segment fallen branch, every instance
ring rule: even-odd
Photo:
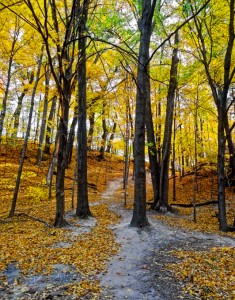
[[[54,227],[45,221],[39,218],[29,215],[25,213],[18,213],[14,215],[17,216],[24,216],[34,220],[42,223],[48,227],[51,228],[52,228]]]
[[[211,200],[213,201],[202,202],[204,203],[189,204],[178,204],[172,203],[171,206],[186,207],[192,207],[196,206],[196,207],[209,205],[214,204],[218,204],[218,201],[216,200]]]
[[[96,184],[90,183],[89,182],[87,183],[88,187],[95,189],[97,189],[97,188]],[[73,180],[74,182],[74,178],[73,178],[69,176],[65,176],[65,179]],[[57,172],[55,171],[54,170],[53,175],[57,175]],[[77,181],[76,179],[75,181]],[[70,189],[69,187],[68,189]]]

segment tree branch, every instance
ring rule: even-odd
[[[169,40],[170,40],[171,37],[175,35],[177,31],[178,31],[184,26],[198,15],[207,5],[210,1],[211,0],[208,0],[197,12],[187,19],[181,24],[164,40],[163,41],[153,52],[150,57],[145,66],[145,67],[149,64],[153,57],[160,48]]]

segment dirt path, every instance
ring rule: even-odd
[[[47,275],[41,274],[24,276],[21,271],[17,266],[16,262],[11,263],[4,271],[0,273],[0,299],[6,300],[29,299],[39,300],[44,299],[59,299],[68,300],[75,299],[83,300],[94,299],[98,300],[111,299],[122,300],[126,299],[141,300],[161,300],[184,299],[190,300],[198,298],[183,293],[183,288],[184,284],[175,279],[167,266],[170,263],[178,261],[169,251],[180,248],[186,250],[188,249],[201,250],[216,246],[230,245],[235,246],[235,240],[222,237],[218,235],[210,235],[173,228],[165,225],[155,218],[153,212],[148,211],[148,216],[151,226],[141,230],[129,227],[132,216],[132,211],[124,209],[123,205],[123,201],[117,191],[122,185],[121,179],[110,182],[105,192],[103,193],[99,202],[92,204],[97,205],[104,203],[108,205],[110,209],[121,216],[121,221],[111,227],[116,236],[116,240],[120,243],[120,250],[118,254],[111,259],[106,273],[95,276],[94,280],[100,280],[101,287],[102,291],[99,297],[94,298],[90,295],[80,298],[75,295],[70,295],[64,296],[63,291],[63,284],[82,281],[82,276],[74,270],[73,265],[56,264],[52,265],[52,273]],[[85,220],[77,220],[80,226],[73,226],[69,227],[70,235],[73,235],[75,240],[78,235],[91,230],[96,226],[96,218],[92,218]],[[72,247],[72,239],[69,243],[63,242],[57,243],[52,247],[67,248]]]
[[[132,211],[125,210],[122,203],[115,202],[115,192],[120,186],[121,182],[118,180],[111,183],[102,197],[102,201],[108,204],[112,210],[121,215],[122,219],[120,223],[112,227],[118,241],[121,245],[121,250],[112,260],[109,264],[107,273],[100,276],[101,285],[103,290],[99,299],[115,299],[119,300],[126,299],[140,300],[144,299],[148,300],[199,299],[198,297],[183,293],[183,283],[176,280],[167,268],[167,264],[178,261],[169,251],[180,248],[183,250],[205,250],[211,247],[229,245],[235,246],[235,240],[222,237],[218,235],[206,234],[168,227],[158,220],[154,218],[152,212],[148,210],[148,218],[151,224],[150,228],[140,230],[129,226],[132,216]]]

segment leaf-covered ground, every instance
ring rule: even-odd
[[[21,144],[11,146],[5,145],[1,146],[0,166],[0,200],[0,295],[2,299],[15,299],[15,294],[19,299],[23,295],[28,299],[55,299],[59,298],[68,299],[98,299],[101,291],[99,277],[107,271],[107,263],[121,250],[121,244],[116,241],[115,234],[109,225],[116,226],[120,220],[120,212],[116,210],[110,210],[109,206],[116,203],[123,207],[124,195],[121,183],[109,201],[103,201],[104,195],[108,182],[123,176],[123,161],[116,156],[106,154],[106,161],[98,161],[96,152],[89,152],[88,157],[88,165],[89,197],[93,218],[86,220],[78,220],[74,215],[74,205],[76,205],[76,189],[73,202],[72,195],[74,168],[74,162],[66,172],[66,216],[71,226],[64,229],[57,229],[46,226],[43,219],[47,224],[53,225],[55,213],[55,193],[53,184],[52,198],[48,199],[49,189],[45,181],[45,175],[48,168],[49,160],[43,161],[41,167],[35,166],[36,145],[30,143],[30,148],[27,152],[16,210],[16,216],[11,219],[7,219],[13,194],[18,166]],[[234,299],[235,282],[234,247],[230,246],[223,246],[200,248],[200,246],[187,249],[182,244],[180,249],[168,247],[170,257],[174,256],[176,259],[164,265],[178,281],[182,283],[187,295],[193,294],[196,299]],[[208,233],[218,233],[217,209],[215,204],[196,208],[197,223],[193,222],[193,209],[174,207],[174,213],[169,213],[163,216],[153,213],[154,217],[172,227],[194,232],[195,237],[202,231]],[[216,199],[216,177],[213,170],[202,169],[199,173],[197,180],[197,191],[194,195],[195,188],[194,175],[188,175],[181,179],[177,178],[176,200],[171,203],[192,203],[195,194],[197,203]],[[229,224],[233,225],[234,205],[234,196],[232,188],[227,190],[228,214]],[[130,178],[129,183],[127,202],[127,208],[131,208],[133,201],[133,182]],[[152,191],[148,185],[148,201],[152,200]],[[234,239],[234,233],[223,234]],[[155,264],[155,270],[150,267],[148,271],[154,273],[157,265]],[[169,196],[172,200],[172,185]],[[109,296],[106,291],[105,297]]]
[[[87,295],[95,296],[99,291],[98,282],[94,281],[94,275],[105,271],[107,260],[116,253],[119,247],[111,230],[109,225],[119,221],[119,217],[108,209],[106,205],[99,204],[93,205],[93,202],[99,200],[101,193],[105,188],[107,181],[121,175],[123,161],[117,157],[113,163],[113,156],[107,155],[106,161],[98,161],[96,152],[89,153],[89,174],[88,178],[90,186],[89,195],[94,224],[87,233],[87,220],[79,221],[74,215],[72,195],[74,164],[66,171],[66,211],[71,212],[66,216],[70,226],[64,229],[50,228],[39,220],[45,221],[48,225],[53,225],[55,213],[55,193],[53,185],[52,199],[48,200],[49,190],[44,178],[48,168],[49,161],[43,161],[41,167],[35,166],[36,145],[31,144],[26,156],[18,200],[17,199],[16,215],[11,219],[7,218],[12,200],[20,152],[20,144],[14,147],[2,146],[0,160],[0,183],[1,189],[0,194],[1,198],[0,207],[0,292],[6,293],[6,299],[11,299],[11,293],[20,294],[21,292],[28,293],[28,297],[43,298],[43,293],[47,294],[58,289],[60,295],[77,298]],[[43,280],[41,291],[34,285]],[[55,283],[50,281],[50,274],[57,277]],[[74,202],[76,206],[76,190]],[[41,279],[37,276],[44,275]],[[60,279],[58,273],[62,273]],[[112,164],[115,163],[115,170]]]
[[[173,271],[176,277],[186,283],[185,289],[190,293],[199,297],[199,299],[235,299],[235,247],[211,247],[211,249],[194,251],[186,251],[182,249],[174,251],[174,255],[180,259],[181,262],[170,266]],[[194,212],[193,207],[189,208],[184,208],[177,206],[173,206],[175,214],[157,215],[156,217],[171,226],[182,228],[186,228],[195,232],[196,237],[198,232],[211,233],[218,233],[224,236],[235,238],[235,233],[224,233],[218,232],[218,208],[216,204],[211,205],[196,207],[196,223],[194,220]],[[177,176],[176,183],[176,197],[175,201],[171,200],[171,204],[191,204],[195,201],[197,203],[203,203],[216,200],[217,196],[216,181],[215,171],[202,168],[198,173],[196,184],[194,175],[186,176],[181,179]],[[234,187],[226,188],[227,215],[228,225],[233,226],[235,211]],[[172,179],[170,180],[171,186],[170,199],[173,198],[172,188]]]

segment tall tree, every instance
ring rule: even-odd
[[[218,151],[217,166],[218,174],[218,199],[219,221],[219,227],[221,231],[227,231],[228,229],[226,214],[225,189],[225,173],[224,169],[225,165],[225,147],[226,135],[225,133],[227,125],[227,110],[229,89],[235,74],[235,69],[232,65],[232,56],[234,48],[234,41],[235,37],[234,26],[234,0],[232,0],[225,4],[225,5],[228,10],[227,41],[226,47],[222,50],[225,54],[223,60],[223,78],[214,76],[214,72],[212,63],[212,59],[217,56],[217,53],[211,30],[213,28],[207,24],[204,17],[194,17],[194,22],[198,39],[198,50],[200,55],[200,59],[204,66],[207,77],[217,109],[218,115]],[[210,43],[206,42],[204,30],[210,38]],[[195,12],[195,5],[190,4],[191,11]],[[211,13],[210,19],[213,20],[213,10]],[[218,10],[220,8],[215,6]],[[209,8],[212,10],[213,7]]]
[[[2,137],[3,129],[7,106],[7,100],[9,95],[13,69],[12,69],[14,61],[14,57],[17,52],[18,50],[19,52],[20,47],[17,43],[19,39],[22,25],[20,23],[20,18],[17,16],[15,16],[15,22],[14,27],[13,29],[9,29],[9,41],[11,42],[11,46],[9,51],[8,68],[4,95],[3,100],[1,104],[0,117],[0,143],[2,139]]]
[[[67,164],[67,145],[69,113],[71,95],[73,88],[76,71],[74,71],[74,65],[76,61],[76,55],[77,27],[80,23],[77,19],[77,12],[76,10],[77,4],[76,0],[71,3],[64,1],[64,6],[62,10],[60,9],[55,0],[50,1],[49,5],[45,2],[42,4],[37,1],[37,5],[30,0],[23,0],[29,10],[34,23],[30,20],[22,17],[35,28],[36,28],[44,41],[46,50],[51,71],[57,87],[60,106],[60,119],[58,129],[58,141],[59,139],[56,179],[56,213],[54,225],[57,227],[67,226],[67,222],[65,219],[65,199],[64,186],[65,172]],[[64,22],[61,22],[61,18],[63,18]]]
[[[49,90],[50,72],[48,66],[46,66],[45,69],[45,90],[43,106],[43,113],[41,123],[40,133],[39,138],[39,142],[37,156],[37,160],[36,164],[39,166],[40,166],[42,158],[43,150],[43,144],[45,136],[46,125],[47,119],[47,115],[49,96]]]
[[[174,49],[173,50],[171,67],[170,74],[170,79],[167,97],[167,101],[166,116],[165,123],[164,136],[162,154],[162,158],[160,174],[159,195],[159,203],[157,203],[157,209],[160,209],[160,211],[165,212],[168,210],[168,193],[169,169],[170,155],[171,145],[172,127],[173,121],[174,105],[175,93],[177,86],[177,71],[179,59],[178,56],[178,41],[179,43],[178,31],[175,35]]]
[[[78,144],[78,160],[77,167],[78,165],[77,173],[78,183],[77,202],[76,215],[83,218],[86,218],[91,215],[88,200],[87,172],[87,127],[86,129],[87,118],[86,88],[86,40],[87,40],[85,35],[86,31],[86,25],[90,0],[77,1],[78,7],[78,14],[80,22],[78,30],[78,36],[79,40],[78,44],[79,52],[79,57],[78,78],[78,132],[77,136]]]
[[[20,116],[22,109],[23,100],[28,90],[28,87],[26,83],[26,86],[23,86],[23,90],[17,100],[17,106],[13,114],[13,121],[14,119],[13,127],[12,137],[14,140],[17,136],[18,129],[20,124]],[[34,79],[34,74],[33,72],[29,72],[28,76],[29,84],[32,84]]]
[[[140,34],[140,40],[138,60],[138,67],[136,83],[137,84],[136,103],[135,135],[134,140],[134,167],[135,171],[134,196],[134,203],[133,216],[130,225],[136,227],[144,227],[149,225],[149,223],[146,214],[146,181],[145,158],[145,136],[146,114],[146,98],[150,98],[150,88],[149,65],[149,52],[150,40],[152,32],[153,22],[153,17],[156,4],[156,0],[151,1],[144,0],[140,1],[141,9],[141,17],[138,23]]]
[[[33,111],[35,99],[36,92],[38,84],[40,77],[41,65],[42,67],[43,52],[44,46],[42,46],[41,52],[42,52],[39,58],[38,63],[38,67],[32,94],[31,99],[30,109],[28,122],[27,129],[24,140],[23,148],[22,148],[20,160],[19,165],[14,192],[11,208],[9,213],[9,217],[13,217],[15,213],[15,210],[18,196],[18,192],[20,187],[21,177],[22,174],[24,161],[27,149],[28,141],[30,135],[31,125],[33,115]]]
[[[44,153],[46,154],[50,154],[50,150],[52,135],[53,123],[53,119],[55,115],[57,100],[57,95],[54,95],[50,101],[52,101],[52,102],[49,114],[47,121],[47,125],[46,132],[45,142]]]

